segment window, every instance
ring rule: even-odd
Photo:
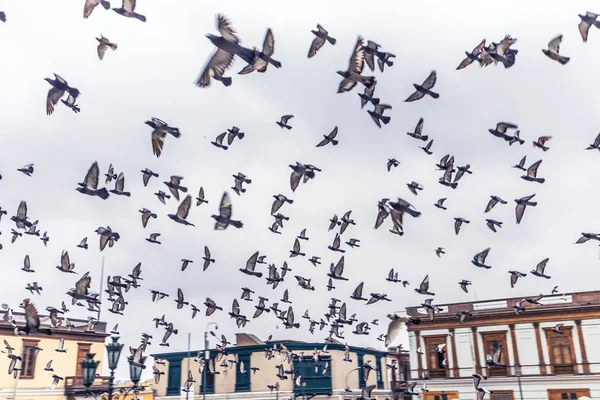
[[[78,377],[82,377],[82,372],[81,361],[85,360],[87,358],[87,354],[90,353],[91,349],[91,344],[87,343],[78,343],[77,357],[76,362],[76,371],[75,375]]]
[[[514,394],[512,390],[494,390],[489,396],[489,400],[514,400]]]
[[[363,389],[364,388],[366,387],[366,382],[363,365],[364,363],[364,355],[361,353],[357,353],[358,372],[359,380],[359,388]]]
[[[446,362],[446,351],[445,346],[441,353],[439,350],[439,346],[446,344],[446,335],[443,336],[433,336],[425,337],[425,344],[426,364],[429,378],[442,378],[447,376],[447,371],[445,366]]]
[[[423,395],[423,400],[448,400],[459,399],[459,395],[457,391],[451,391],[445,392],[424,392]]]
[[[501,348],[501,353],[499,361],[504,366],[487,366],[489,376],[508,376],[508,349],[506,343],[506,331],[501,332],[486,332],[482,333],[485,354],[487,360],[487,356],[493,356]]]
[[[554,374],[573,374],[575,370],[574,354],[571,327],[563,327],[561,330],[561,335],[549,329],[545,329],[550,360]]]
[[[250,354],[246,354],[244,355],[239,355],[238,362],[236,366],[236,375],[235,392],[249,392],[251,388],[251,384],[250,380],[251,374]],[[242,366],[244,370],[242,372]]]
[[[332,396],[331,357],[319,356],[319,362],[316,366],[311,357],[307,357],[294,357],[294,368],[296,372],[296,376],[301,375],[301,385],[297,386],[294,378],[294,393],[296,397],[301,396],[325,395]],[[329,366],[325,369],[326,364]]]
[[[576,400],[583,396],[590,397],[590,393],[589,389],[548,389],[548,396],[549,400]]]
[[[29,340],[23,340],[23,346],[21,358],[22,358],[21,367],[21,373],[20,378],[25,379],[33,379],[35,374],[35,366],[37,355],[39,351],[37,345],[39,341]]]
[[[181,363],[181,359],[173,360],[169,358],[168,371],[167,377],[168,379],[166,393],[167,396],[176,396],[180,395],[181,389],[181,369],[182,371]]]
[[[377,372],[376,370],[377,384],[377,389],[384,389],[384,384],[382,370],[381,363],[382,365],[382,357],[378,355],[376,357],[376,363]]]

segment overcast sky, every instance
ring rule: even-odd
[[[226,310],[212,318],[232,340],[236,326],[226,313],[244,285],[275,302],[288,287],[298,320],[307,307],[312,318],[320,319],[331,295],[344,300],[361,321],[381,320],[369,336],[354,336],[347,327],[345,335],[349,344],[382,347],[375,337],[385,331],[386,315],[425,300],[412,289],[428,273],[437,303],[488,299],[548,293],[554,285],[567,292],[597,289],[597,283],[591,279],[600,262],[596,242],[573,246],[582,231],[598,231],[598,152],[583,150],[600,131],[599,102],[594,85],[600,58],[600,31],[593,27],[584,45],[577,28],[579,17],[594,1],[548,2],[542,8],[516,1],[475,2],[391,2],[381,6],[319,1],[217,2],[138,0],[137,12],[147,16],[146,24],[98,7],[87,21],[82,16],[84,1],[38,2],[2,2],[8,21],[0,25],[2,146],[0,206],[10,212],[1,222],[2,301],[15,308],[28,293],[25,284],[37,280],[44,289],[42,296],[32,296],[39,309],[60,304],[77,277],[56,271],[62,250],[68,250],[79,274],[90,271],[94,290],[99,290],[101,258],[95,228],[110,225],[122,238],[113,248],[105,249],[106,275],[126,275],[142,261],[142,287],[126,294],[126,316],[101,313],[110,326],[119,323],[123,343],[134,346],[143,331],[155,335],[149,353],[166,350],[158,346],[164,330],[153,329],[152,319],[165,313],[180,331],[171,341],[170,351],[186,350],[186,332],[192,332],[192,350],[202,347],[202,331],[209,320],[201,314],[191,321],[191,309],[176,310],[173,298],[178,287],[198,307],[208,295]],[[236,75],[245,64],[237,58],[226,75],[234,78],[228,89],[218,82],[203,90],[192,84],[215,49],[204,34],[216,33],[215,14],[226,14],[244,45],[261,47],[266,28],[274,29],[275,58],[283,63],[281,70],[270,67],[265,74]],[[359,86],[349,93],[335,94],[341,78],[334,71],[345,69],[358,34],[396,55],[394,67],[372,73],[378,80],[376,96],[392,106],[390,124],[379,130],[365,111],[360,109]],[[328,266],[341,256],[327,249],[336,234],[327,231],[329,217],[349,210],[356,222],[342,237],[361,239],[361,248],[346,250],[346,282],[338,283],[336,291],[325,291]],[[202,184],[210,203],[192,209],[189,218],[196,228],[176,224],[166,216],[176,211],[176,200],[163,205],[153,195],[171,175],[180,175],[194,197]],[[457,72],[455,67],[482,38],[498,43],[507,33],[517,38],[518,57],[513,68],[472,66]],[[95,159],[104,174],[110,162],[124,175],[131,198],[112,196],[106,201],[81,195],[75,189]],[[380,230],[373,229],[379,199],[401,196],[423,213],[419,219],[406,218],[404,237],[389,234],[390,220]],[[287,260],[292,272],[275,292],[261,280],[237,272],[257,249],[279,267]],[[50,86],[42,79],[56,72],[81,91],[79,115],[59,104],[51,117],[45,114],[45,97]],[[304,319],[300,330],[283,330],[271,313],[249,323],[244,330],[265,338],[323,341],[326,331],[310,336]],[[30,216],[51,238],[47,249],[37,238],[23,237],[10,245],[11,217],[22,199],[27,201]],[[471,164],[474,173],[463,178],[457,191],[440,185],[435,163],[446,153],[454,154],[457,165]],[[181,129],[181,139],[167,138],[160,160],[151,153],[150,128],[143,122],[155,116]],[[243,230],[214,231],[213,215],[224,189],[231,192],[234,218],[244,221]],[[269,233],[271,196],[281,192],[295,201],[280,210],[290,218],[280,236]],[[290,163],[311,163],[324,170],[293,194],[289,187]],[[501,120],[517,123],[526,144],[510,146],[486,132]],[[402,102],[435,68],[440,99],[425,98],[412,104]],[[510,289],[508,269],[527,272],[547,256],[549,281],[529,276]],[[305,58],[318,22],[338,40],[336,46],[325,45],[313,59]],[[510,167],[527,154],[527,164],[543,159],[538,175],[548,180],[542,185],[520,179],[521,172]],[[247,135],[225,152],[209,144],[214,137],[235,124]],[[348,297],[359,282],[365,281],[365,293],[384,292],[394,301],[367,306]],[[540,52],[554,36],[564,34],[561,53],[572,58],[564,67]],[[424,133],[435,139],[430,157],[417,147],[424,144],[406,135],[422,116],[425,120]],[[538,207],[527,209],[522,223],[516,226],[513,199],[537,192]],[[310,240],[302,243],[307,258],[287,259],[295,237],[305,227]],[[95,38],[102,34],[118,44],[117,52],[108,50],[102,62],[97,59]],[[237,171],[253,180],[240,198],[229,190]],[[469,262],[474,254],[490,246],[489,270],[477,269]],[[315,144],[337,125],[339,146],[315,148]],[[293,274],[312,278],[317,290],[311,294],[297,287]],[[384,281],[391,267],[412,284],[407,288]],[[485,215],[483,211],[492,193],[510,201]],[[542,135],[553,135],[548,153],[532,147],[531,141]],[[217,261],[204,273],[201,266],[204,245],[208,245]],[[138,209],[145,207],[160,215],[142,229]],[[275,123],[282,114],[294,114],[291,132],[280,129]],[[143,188],[140,170],[147,167],[161,175]],[[152,305],[149,288],[165,291],[173,296]],[[485,217],[505,222],[498,234],[486,228]],[[470,219],[457,237],[454,233],[453,217]],[[425,186],[417,197],[410,193],[406,184],[414,180]],[[15,170],[27,163],[36,163],[32,178]],[[18,270],[29,253],[35,275]],[[151,232],[161,232],[162,246],[144,241]],[[462,279],[472,280],[471,294],[464,294],[457,284]],[[240,302],[243,313],[251,317],[255,303]],[[388,173],[386,159],[394,157],[402,164]],[[440,197],[448,197],[445,212],[432,205]],[[182,257],[197,261],[182,273],[180,267]],[[312,255],[324,257],[317,269],[307,260]],[[448,253],[439,260],[433,251],[441,245]],[[84,309],[75,309],[69,317],[88,317]],[[87,235],[90,250],[75,247]]]

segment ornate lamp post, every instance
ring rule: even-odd
[[[87,358],[81,361],[82,375],[83,384],[88,390],[95,380],[97,368],[99,364],[99,361],[94,360],[95,353],[88,353]]]
[[[105,346],[107,351],[108,366],[110,371],[108,398],[110,400],[112,400],[113,393],[114,387],[114,371],[116,370],[123,346],[123,344],[118,343],[119,336],[111,336],[112,342]]]
[[[143,369],[145,369],[145,362],[147,357],[143,355],[139,363],[133,361],[133,357],[129,357],[128,359],[130,371],[130,379],[133,383],[136,389],[140,380]]]
[[[113,335],[112,342],[107,344],[106,346],[108,365],[110,372],[108,391],[108,400],[112,400],[114,388],[114,374],[117,367],[123,346],[123,344],[118,343],[119,337]],[[96,354],[88,353],[87,358],[81,362],[83,383],[85,387],[89,389],[96,377],[96,373],[99,362],[93,359]]]
[[[214,325],[216,330],[218,330],[218,325],[214,322],[209,322],[205,328],[204,337],[204,362],[205,360],[204,367],[202,373],[202,396],[203,400],[207,399],[206,398],[206,389],[207,377],[206,373],[210,357],[209,346],[208,336],[209,326]],[[214,336],[214,332],[212,332]]]

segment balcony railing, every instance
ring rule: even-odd
[[[81,376],[66,376],[65,379],[65,395],[74,394],[85,392],[89,390],[93,392],[99,392],[108,390],[109,382],[109,377],[97,377],[94,382],[88,390],[83,384],[83,380]]]

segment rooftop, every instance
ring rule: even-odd
[[[409,325],[409,330],[421,330],[425,324],[430,330],[433,324],[454,322],[458,324],[456,314],[463,311],[473,313],[465,322],[463,326],[469,326],[469,321],[477,321],[476,324],[480,324],[486,320],[490,322],[501,319],[522,318],[524,322],[530,322],[534,319],[542,320],[550,315],[559,316],[567,314],[581,316],[587,314],[600,315],[600,291],[583,292],[559,294],[545,296],[539,301],[540,305],[524,302],[525,297],[518,297],[469,302],[442,304],[432,303],[442,309],[441,313],[436,311],[434,321],[429,320],[426,310],[421,306],[407,307],[407,315],[420,317],[422,322],[420,325]],[[524,312],[517,316],[513,307],[522,302],[521,306],[525,308]],[[529,298],[535,297],[539,294],[532,294]]]
[[[105,337],[109,335],[106,331],[106,322],[96,321],[92,332],[87,330],[88,324],[88,320],[85,320],[73,318],[73,319],[64,314],[59,314],[59,319],[63,323],[58,327],[52,327],[48,315],[40,315],[41,327],[49,328],[54,332],[63,336],[67,339],[72,336],[95,338],[99,339],[103,341]],[[0,334],[13,334],[14,328],[8,321],[7,312],[8,311],[0,310]],[[13,311],[13,317],[17,326],[21,327],[25,327],[25,314],[21,312]],[[66,327],[64,321],[61,320],[66,317],[74,327],[70,329]],[[37,336],[40,334],[33,334],[29,336]],[[46,336],[42,334],[41,336]]]
[[[323,348],[324,342],[308,342],[292,340],[281,340],[263,341],[253,334],[245,333],[236,333],[235,344],[228,345],[227,352],[231,354],[240,353],[247,353],[260,352],[275,345],[284,344],[290,351],[298,350],[311,351],[315,348]],[[155,359],[165,359],[172,358],[176,359],[185,358],[190,354],[194,355],[202,350],[196,350],[151,354]],[[366,348],[349,346],[350,351],[383,356],[389,352],[368,347]],[[333,350],[344,350],[346,344],[334,339],[328,343],[328,349]],[[210,351],[216,351],[213,347]],[[220,338],[219,334],[216,335]]]

